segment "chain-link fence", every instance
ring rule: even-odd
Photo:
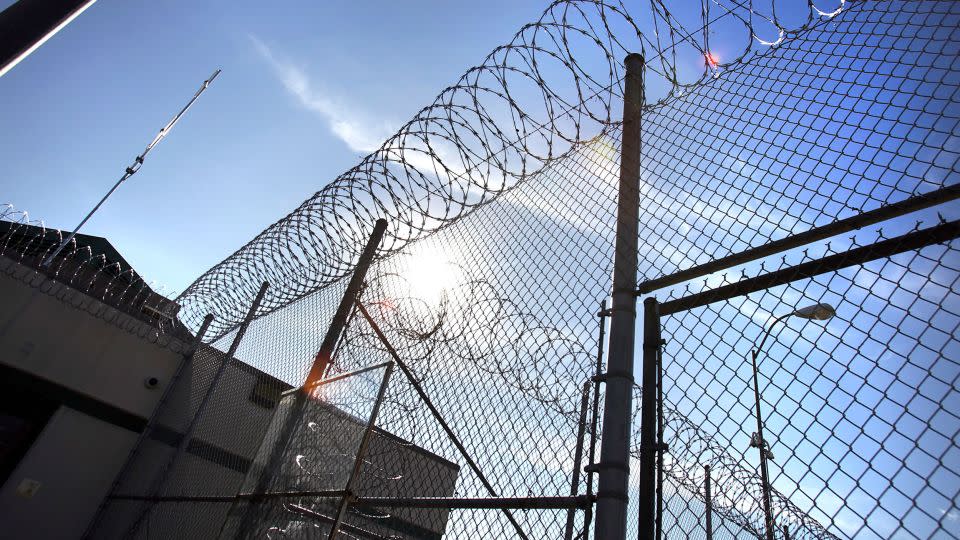
[[[803,252],[800,264],[790,265],[786,257],[775,270],[661,303],[658,307],[664,342],[661,363],[659,439],[666,445],[658,457],[662,472],[657,504],[662,508],[662,532],[667,537],[883,538],[955,536],[960,530],[950,513],[960,492],[960,463],[954,457],[958,428],[956,402],[958,398],[960,301],[957,295],[960,259],[956,251],[960,225],[950,222],[836,252],[829,248]],[[707,497],[706,476],[709,467],[711,494]],[[706,527],[709,503],[712,527]]]
[[[209,335],[184,369],[90,531],[91,537],[324,537],[335,526],[344,538],[589,538],[594,534],[595,499],[621,497],[596,480],[616,467],[600,458],[610,376],[629,377],[653,390],[613,404],[627,423],[630,463],[628,537],[762,536],[836,538],[957,536],[958,454],[956,250],[952,222],[938,224],[937,211],[953,220],[960,149],[960,10],[954,2],[859,2],[830,7],[800,1],[792,12],[775,1],[766,7],[704,2],[697,13],[672,13],[660,1],[634,13],[618,3],[564,1],[467,74],[372,155],[201,278],[180,297],[183,320],[196,329],[212,313]],[[657,291],[662,329],[661,377],[643,379],[639,353],[634,374],[607,372],[601,325],[623,314],[604,303],[611,292],[621,155],[624,55],[644,51],[646,99],[641,112],[637,275],[643,295]],[[388,231],[334,348],[324,384],[310,377],[373,221],[386,216]],[[793,316],[773,319],[817,303],[828,303],[837,313],[824,323]],[[862,249],[867,250],[814,276],[806,265]],[[643,402],[653,403],[653,424],[641,422]],[[749,291],[730,269],[757,277]],[[746,38],[743,50],[731,45],[734,26]],[[288,401],[300,399],[303,414],[288,416]],[[758,349],[756,399],[750,350]],[[683,61],[692,58],[703,70],[684,74]],[[711,302],[686,306],[683,299],[703,294]],[[911,233],[917,211],[928,225]]]

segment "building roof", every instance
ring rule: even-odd
[[[78,233],[48,267],[42,266],[43,260],[53,252],[67,234],[61,230],[19,221],[0,220],[0,255],[10,258],[72,288],[76,289],[128,314],[150,323],[156,323],[165,332],[174,331],[186,338],[190,334],[177,318],[180,306],[172,300],[156,292],[106,238]]]

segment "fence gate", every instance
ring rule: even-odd
[[[820,245],[801,246],[803,239],[748,252],[728,259],[745,264],[742,277],[708,277],[703,283],[671,291],[662,302],[650,295],[646,301],[643,395],[649,388],[656,421],[645,427],[653,438],[651,458],[655,459],[656,486],[640,486],[640,504],[655,505],[655,523],[639,525],[660,538],[914,538],[955,537],[960,531],[954,506],[960,491],[960,442],[958,436],[960,357],[960,221],[943,221],[931,226],[897,217],[882,224],[893,235],[874,230]],[[665,278],[641,285],[641,292],[697,274],[696,269],[675,279]],[[827,238],[833,230],[812,230],[807,238]],[[769,256],[787,249],[771,268]],[[854,218],[860,222],[877,218],[869,213]]]

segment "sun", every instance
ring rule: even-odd
[[[403,275],[410,287],[411,295],[431,305],[437,305],[448,292],[457,285],[458,278],[460,273],[458,267],[450,262],[448,258],[435,251],[429,251],[412,254],[408,259],[408,263]]]

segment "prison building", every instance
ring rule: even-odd
[[[218,536],[231,507],[230,503],[164,504],[155,499],[171,495],[169,486],[192,486],[192,492],[174,494],[182,497],[237,494],[252,465],[282,393],[292,386],[210,346],[201,345],[190,355],[194,336],[175,318],[180,306],[151,289],[105,238],[81,234],[46,268],[41,261],[60,242],[60,232],[29,224],[0,221],[0,386],[0,518],[6,538],[81,538],[97,516],[96,538],[124,537],[149,522],[150,537],[163,538],[167,531],[198,538]],[[457,466],[379,430],[371,441],[371,456],[387,447],[434,464],[439,471],[436,486],[406,495],[451,496],[457,476]],[[368,529],[401,531],[412,538],[438,538],[447,520],[443,510],[372,517]],[[202,421],[193,422],[198,404],[208,393],[214,375],[225,361],[219,383],[209,395]],[[217,420],[243,418],[242,429],[234,422]],[[328,416],[344,415],[330,409]],[[184,512],[194,515],[184,523]]]

